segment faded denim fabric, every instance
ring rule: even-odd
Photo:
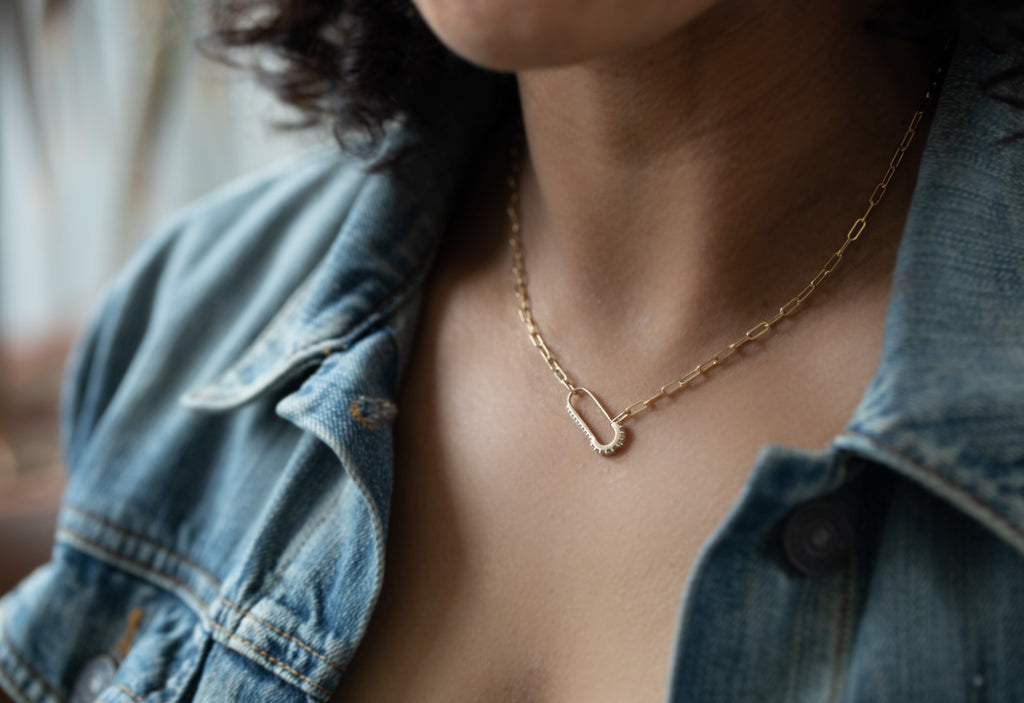
[[[395,400],[411,346],[425,279],[477,129],[457,126],[395,176],[369,172],[350,157],[323,155],[250,179],[199,203],[168,224],[113,286],[70,371],[64,412],[69,481],[52,561],[0,601],[0,685],[19,703],[178,701],[325,701],[337,684],[366,627],[382,581],[390,494]],[[668,696],[674,702],[952,703],[1024,701],[1024,145],[994,143],[1023,127],[1021,113],[981,95],[977,79],[1007,69],[1012,61],[966,41],[956,54],[929,138],[898,260],[881,366],[847,430],[821,453],[766,446],[732,512],[705,546],[686,585]],[[813,574],[821,531],[792,527],[800,515],[849,529],[850,558]],[[97,658],[109,657],[117,670],[88,695],[73,692]]]

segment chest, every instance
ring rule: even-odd
[[[682,584],[703,536],[714,520],[709,506],[685,518],[688,507],[665,500],[656,508],[634,489],[611,482],[601,488],[585,481],[576,487],[542,474],[566,471],[570,467],[503,461],[462,463],[434,445],[404,443],[399,451],[384,586],[366,637],[342,682],[343,700],[555,701],[560,700],[622,701],[643,692],[642,701],[663,698]]]
[[[685,584],[702,546],[734,504],[763,443],[775,441],[808,446],[822,445],[842,428],[871,373],[868,365],[846,385],[834,383],[830,403],[811,402],[818,389],[781,391],[792,379],[765,373],[775,357],[769,356],[725,376],[717,394],[705,393],[690,406],[673,401],[628,427],[632,435],[623,452],[610,459],[595,454],[564,408],[565,394],[554,379],[542,372],[520,328],[513,324],[493,324],[486,311],[440,294],[428,305],[402,395],[395,431],[395,475],[384,585],[367,633],[336,694],[336,700],[654,701],[665,698]],[[762,387],[762,378],[776,378],[775,386]]]

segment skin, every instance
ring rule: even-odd
[[[579,64],[632,50],[642,50],[664,39],[666,30],[684,26],[715,3],[715,0],[646,0],[628,4],[620,0],[561,0],[557,2],[499,0],[415,0],[414,4],[433,31],[448,47],[473,63],[497,70],[509,71]]]
[[[370,628],[337,693],[336,701],[652,701],[664,698],[680,598],[700,547],[734,503],[764,443],[821,449],[843,429],[876,370],[895,256],[923,139],[916,143],[861,242],[800,314],[714,376],[629,423],[630,444],[611,460],[595,454],[564,412],[565,394],[530,344],[515,313],[504,214],[508,135],[495,135],[493,148],[482,158],[433,276],[395,427],[396,471],[387,576]],[[529,155],[524,159],[521,214],[533,311],[545,338],[575,381],[591,388],[614,412],[681,374],[776,310],[818,272],[866,204],[923,93],[930,71],[910,52],[860,30],[873,3],[740,0],[416,0],[422,15],[452,49],[479,63],[517,72]]]

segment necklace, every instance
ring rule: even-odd
[[[635,401],[613,416],[588,388],[575,384],[553,354],[538,328],[533,316],[528,293],[519,215],[522,137],[512,147],[510,172],[507,181],[509,189],[507,211],[510,227],[509,243],[512,250],[515,294],[518,300],[518,314],[528,333],[530,341],[540,354],[555,377],[567,392],[566,409],[589,440],[591,447],[600,454],[607,456],[616,453],[625,443],[626,433],[623,424],[651,407],[658,401],[681,391],[719,366],[750,343],[761,338],[780,322],[792,316],[828,276],[834,272],[848,249],[864,233],[869,215],[881,201],[915,136],[920,123],[938,91],[943,70],[940,64],[924,96],[923,103],[913,116],[881,180],[872,191],[863,214],[854,221],[841,244],[813,278],[796,295],[780,306],[775,314],[750,328],[742,336],[681,375],[667,382],[651,395]],[[590,400],[598,409],[608,423],[612,433],[610,441],[602,442],[586,419],[582,416],[575,405],[581,398]]]

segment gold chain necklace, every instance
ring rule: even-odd
[[[791,317],[837,267],[847,250],[864,233],[869,215],[881,201],[916,134],[919,125],[939,86],[943,69],[940,64],[929,86],[920,109],[915,112],[882,178],[870,195],[866,209],[853,223],[841,245],[803,289],[779,308],[773,316],[754,325],[739,338],[680,376],[669,381],[648,397],[635,401],[613,417],[590,390],[571,381],[568,374],[554,356],[539,330],[533,317],[528,294],[519,213],[520,193],[519,189],[522,161],[519,140],[512,148],[510,173],[507,180],[509,191],[507,210],[510,226],[509,244],[512,250],[515,291],[519,304],[518,315],[528,331],[530,340],[557,379],[567,391],[566,408],[571,416],[587,436],[593,449],[605,456],[613,454],[623,446],[627,435],[622,424],[648,409],[659,400],[679,392],[720,365],[748,344],[762,337],[784,319]],[[598,408],[610,425],[613,435],[609,441],[601,442],[587,421],[582,417],[572,402],[579,396],[589,398]]]

